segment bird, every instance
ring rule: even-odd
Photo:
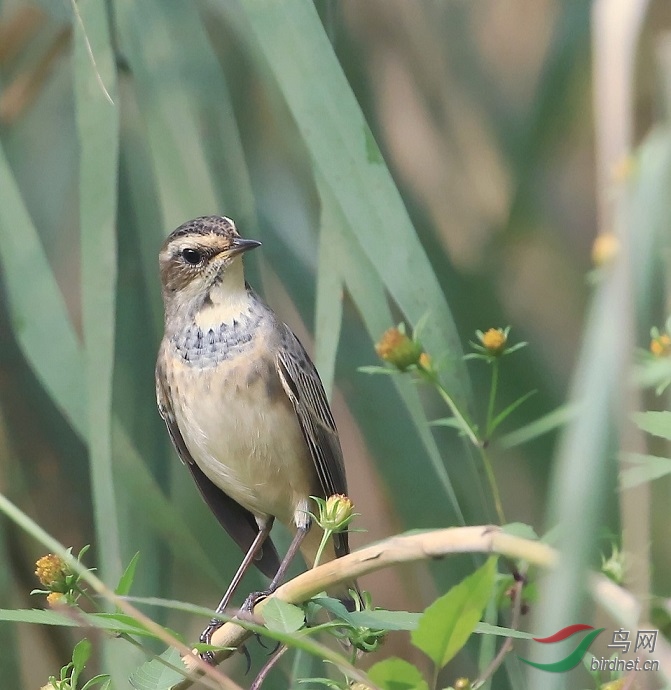
[[[295,334],[244,280],[243,254],[262,245],[259,241],[241,238],[233,220],[224,216],[203,216],[182,224],[167,237],[158,254],[164,312],[164,334],[159,349],[155,371],[157,406],[178,455],[186,466],[208,507],[246,555],[216,610],[223,614],[246,570],[253,562],[272,582],[260,595],[268,595],[278,587],[289,565],[299,550],[311,568],[322,536],[312,529],[310,496],[325,498],[335,494],[348,495],[341,443],[329,403],[316,368]],[[269,534],[276,519],[294,534],[285,557],[281,561]],[[335,533],[321,560],[326,561],[349,554],[348,533]],[[338,587],[334,593],[351,610],[358,587],[354,581]],[[220,621],[214,618],[200,636],[201,641],[208,644]]]

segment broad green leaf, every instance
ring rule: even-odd
[[[423,341],[429,352],[440,355],[447,350],[455,355],[461,355],[460,341],[445,299],[431,266],[415,232],[401,198],[336,57],[315,8],[310,4],[296,3],[289,6],[268,1],[246,0],[242,4],[263,53],[308,148],[316,174],[328,185],[355,239],[350,252],[356,255],[358,247],[366,255],[392,296],[411,323],[416,324],[428,310],[430,319],[423,332]],[[466,371],[462,362],[456,356],[444,372],[444,383],[458,401],[465,406],[469,395]],[[290,51],[284,49],[288,41],[294,48]]]
[[[114,581],[118,580],[122,571],[120,541],[112,464],[112,382],[114,361],[116,274],[116,223],[118,160],[118,110],[103,90],[102,82],[112,98],[116,98],[116,76],[114,51],[111,45],[107,8],[100,3],[88,2],[77,6],[81,16],[74,24],[74,87],[76,118],[79,147],[79,215],[81,246],[81,273],[82,305],[87,393],[88,444],[97,543],[106,546],[98,552],[102,573]],[[89,50],[95,58],[94,66]]]
[[[400,630],[413,630],[417,627],[422,614],[414,612],[402,611],[378,610],[366,610],[351,612],[348,621],[358,627],[366,627],[378,630],[387,630],[391,631]]]
[[[417,668],[408,662],[399,658],[391,657],[375,664],[368,670],[368,675],[372,681],[385,690],[428,690],[428,685]]]
[[[322,204],[321,211],[317,275],[315,321],[315,342],[316,348],[315,363],[320,374],[325,391],[330,395],[333,384],[337,351],[341,328],[344,290],[341,262],[335,259],[334,254],[338,251],[339,233],[344,222],[340,210],[327,185],[321,184],[320,189]]]
[[[305,623],[305,616],[303,610],[299,607],[272,597],[265,605],[263,609],[263,617],[266,627],[270,630],[281,632],[294,632],[302,628]]]
[[[179,652],[171,648],[163,653],[157,658],[143,664],[129,677],[129,684],[136,690],[167,690],[180,681],[186,676],[184,668]]]
[[[115,593],[121,596],[128,594],[132,586],[138,561],[141,553],[137,552],[133,557],[126,568],[115,590]]]
[[[388,313],[386,289],[411,324],[417,324],[428,311],[429,319],[423,331],[423,341],[428,351],[436,356],[449,352],[451,356],[441,374],[447,388],[464,408],[469,402],[469,388],[459,338],[444,297],[398,192],[335,56],[315,9],[311,5],[297,4],[286,7],[275,3],[250,1],[242,3],[251,25],[311,156],[319,187],[328,186],[333,198],[338,204],[348,232],[344,238],[347,249],[342,265],[346,271],[346,283],[374,341],[394,321],[381,315]],[[436,447],[415,393],[412,398],[406,389],[403,393],[410,412],[429,453],[432,465],[460,523],[464,524],[463,512],[457,501],[442,458]],[[371,301],[366,293],[358,292],[349,275],[365,280],[372,276],[380,285],[384,310],[377,309],[371,320]],[[477,489],[471,493],[477,503],[483,494],[481,477],[472,463],[472,454],[466,450],[472,476],[470,480]],[[296,51],[284,51],[279,46],[288,40],[296,42]],[[363,262],[370,267],[368,272],[359,270]]]
[[[667,440],[671,440],[671,412],[667,411],[649,411],[632,414],[632,417],[637,426],[643,431]]]
[[[412,643],[430,657],[438,669],[444,667],[464,645],[475,629],[492,594],[495,582],[497,558],[492,555],[486,563],[460,583],[456,585],[427,608],[420,619],[417,629],[412,632],[411,637]]]
[[[621,483],[623,488],[630,488],[653,481],[671,473],[671,459],[657,456],[641,454],[630,453],[625,456],[631,462],[636,463],[636,466],[628,467],[620,473]]]
[[[121,47],[130,64],[137,90],[137,98],[144,121],[152,155],[163,220],[169,230],[189,218],[224,211],[243,227],[254,222],[254,207],[245,159],[223,71],[213,51],[196,4],[153,0],[137,3],[130,0],[120,0],[115,7]],[[218,178],[226,179],[226,185],[215,184]],[[150,35],[144,30],[148,26],[153,27]],[[215,176],[212,169],[215,164],[218,172]]]
[[[392,316],[381,280],[376,274],[374,266],[362,253],[352,252],[347,249],[354,241],[350,231],[346,231],[334,248],[338,253],[334,256],[344,268],[346,286],[363,318],[370,338],[374,343],[392,321]],[[450,502],[458,524],[465,524],[464,516],[439,449],[428,425],[427,418],[416,387],[404,376],[393,376],[392,380],[408,411],[427,453],[433,471]],[[476,472],[474,482],[479,483]]]
[[[82,381],[82,351],[73,327],[62,295],[46,256],[39,237],[23,201],[2,148],[0,148],[0,264],[10,317],[15,337],[27,361],[46,390],[73,427],[85,439],[87,435],[87,416],[86,389]],[[32,276],[27,282],[26,276]]]

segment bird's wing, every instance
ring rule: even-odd
[[[255,537],[259,531],[259,527],[253,515],[216,486],[196,464],[185,443],[175,418],[170,395],[164,384],[165,379],[159,359],[156,370],[156,390],[158,410],[167,427],[172,442],[181,460],[188,468],[204,500],[222,526],[245,553],[249,550]],[[280,562],[277,552],[270,538],[264,542],[262,550],[253,563],[268,577],[272,579],[279,568]]]
[[[342,452],[336,427],[327,398],[317,371],[302,345],[288,327],[284,326],[283,341],[276,358],[276,365],[283,387],[293,406],[312,459],[325,497],[335,494],[347,494],[345,471]],[[341,556],[349,552],[347,532],[334,535],[336,555]]]

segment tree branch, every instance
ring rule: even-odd
[[[524,539],[504,533],[498,526],[476,526],[470,527],[450,528],[395,536],[367,547],[303,573],[280,587],[272,596],[291,603],[300,604],[337,583],[348,581],[378,570],[402,563],[440,558],[453,553],[498,553],[514,560],[520,559],[544,568],[552,567],[556,559],[555,550],[543,543]],[[252,634],[232,621],[225,624],[213,634],[212,644],[224,647],[237,648]],[[233,654],[231,650],[223,650],[215,654],[215,662],[219,663]],[[173,687],[173,690],[184,690],[193,684],[193,680],[186,679]],[[253,613],[260,614],[270,597],[259,602]],[[189,672],[198,673],[191,663],[191,658],[185,658],[184,662]]]

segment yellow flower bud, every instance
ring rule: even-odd
[[[412,340],[405,333],[394,327],[387,330],[383,335],[375,347],[377,353],[380,358],[397,367],[399,370],[404,371],[410,366],[418,363],[422,352],[422,348],[420,344]]]
[[[507,334],[501,329],[497,329],[491,328],[482,335],[481,340],[483,346],[490,354],[495,355],[500,354],[504,349],[507,343]]]
[[[615,258],[619,252],[620,248],[620,243],[618,237],[613,233],[605,232],[599,234],[595,239],[592,248],[592,262],[597,267],[601,267],[610,264]]]
[[[59,592],[51,592],[47,595],[46,599],[49,606],[54,607],[60,605],[66,604],[66,599],[65,595]]]
[[[322,529],[336,532],[341,531],[347,526],[354,516],[353,508],[354,508],[352,501],[346,496],[341,494],[335,494],[328,497],[326,500],[322,516],[320,522]]]
[[[420,367],[426,371],[430,372],[432,369],[432,360],[430,356],[426,352],[422,352],[419,358],[418,363]]]
[[[64,584],[66,576],[69,574],[69,569],[61,557],[53,554],[49,554],[38,559],[36,563],[36,569],[35,574],[43,585],[50,588]]]
[[[671,336],[665,333],[664,333],[652,339],[650,345],[650,352],[656,357],[665,357],[671,355]]]
[[[468,678],[463,677],[456,680],[454,684],[454,690],[471,690],[472,687],[471,682]]]

